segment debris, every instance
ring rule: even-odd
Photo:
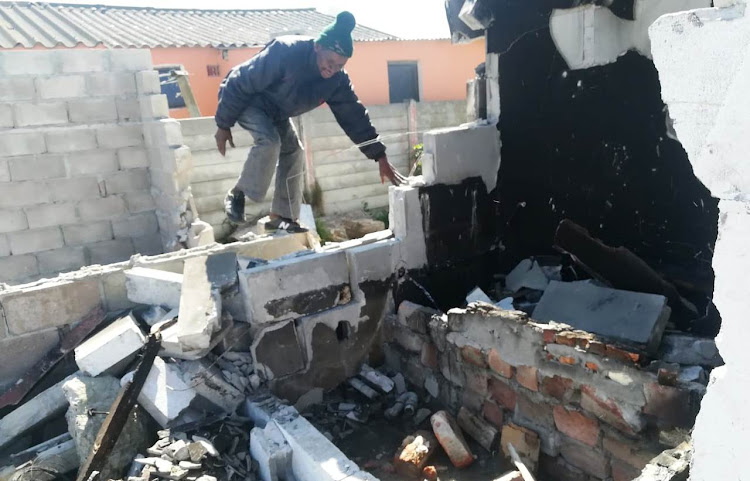
[[[71,439],[40,453],[38,456],[31,461],[19,467],[10,478],[10,481],[54,481],[60,479],[58,475],[64,475],[73,471],[79,467],[79,459],[76,449],[75,442]]]
[[[540,449],[540,441],[539,437],[535,432],[517,425],[510,423],[503,427],[501,435],[501,447],[506,457],[511,457],[511,453],[508,448],[511,444],[523,460],[526,465],[532,466],[533,471],[538,462]]]
[[[462,430],[474,439],[483,447],[491,453],[498,438],[498,433],[497,429],[478,417],[469,412],[466,408],[462,406],[459,411],[457,419],[458,423]]]
[[[513,462],[518,469],[524,481],[535,481],[532,475],[519,456],[514,447],[512,443],[508,442],[507,449]]]
[[[209,223],[196,219],[189,227],[187,242],[188,248],[191,248],[209,245],[215,243],[215,234],[213,228]]]
[[[368,218],[360,218],[362,219],[348,220],[344,220],[344,229],[349,240],[350,239],[358,239],[368,234],[385,230],[385,226],[384,222]]]
[[[195,391],[198,396],[208,401],[214,406],[227,413],[233,413],[244,399],[243,390],[239,389],[226,381],[220,370],[207,359],[203,359],[199,361],[184,361],[179,363],[179,369],[182,375],[182,380]]]
[[[134,359],[137,352],[143,347],[146,339],[131,314],[120,318],[91,337],[75,349],[75,359],[78,366],[81,371],[91,376],[97,376],[106,371],[115,370],[118,366],[122,368]]]
[[[192,438],[195,443],[199,443],[206,450],[207,454],[213,457],[219,457],[219,453],[211,442],[207,439],[200,436],[194,435]]]
[[[419,477],[422,473],[430,458],[437,448],[437,441],[433,435],[426,431],[419,431],[414,435],[407,436],[402,442],[394,457],[393,462],[395,468],[398,473],[404,476],[415,478]]]
[[[548,285],[550,281],[544,271],[536,260],[528,259],[524,259],[506,276],[505,281],[506,289],[514,293],[523,288],[544,291]]]
[[[398,394],[403,394],[406,390],[406,382],[404,377],[402,373],[398,373],[391,378],[393,380],[397,395]]]
[[[507,297],[496,303],[495,302],[495,306],[505,310],[515,310],[515,307],[513,303],[514,299],[511,297]]]
[[[681,383],[698,382],[702,384],[707,384],[708,378],[705,370],[700,366],[690,366],[682,369],[678,377],[678,381]]]
[[[720,355],[714,339],[702,338],[684,334],[669,333],[664,336],[662,342],[659,352],[658,358],[666,362],[677,363],[683,365],[697,365],[709,367],[717,367],[724,364],[723,360]]]
[[[453,464],[458,468],[463,468],[471,465],[474,461],[474,457],[469,448],[457,424],[446,411],[440,411],[431,416],[431,423],[436,437]]]
[[[616,340],[650,352],[656,351],[669,318],[670,310],[666,303],[666,298],[660,295],[632,292],[599,287],[588,283],[571,283],[552,281],[531,316],[536,320],[542,322],[554,321],[569,324],[575,328]]]
[[[262,481],[276,481],[286,476],[285,467],[291,462],[292,454],[292,450],[275,423],[271,421],[262,429],[257,427],[253,428],[250,434],[250,452],[254,460],[258,461],[259,467],[259,473]]]
[[[359,376],[380,389],[384,393],[389,393],[394,389],[395,385],[394,381],[385,375],[366,364],[363,364],[360,369]]]
[[[438,479],[438,474],[437,469],[433,466],[427,466],[422,470],[422,474],[423,478],[429,481],[437,481]]]
[[[495,304],[484,292],[481,288],[477,287],[471,291],[466,297],[466,303],[469,304],[476,302],[482,302],[490,304]]]
[[[208,258],[205,256],[186,259],[183,271],[184,282],[179,305],[179,315],[177,325],[177,339],[185,350],[198,349],[206,349],[210,347],[212,334],[220,329],[221,303],[221,297],[218,291],[213,291],[211,283],[208,276],[207,267]]]
[[[174,309],[179,307],[183,279],[183,275],[171,272],[139,267],[135,267],[124,272],[126,280],[127,297],[131,302],[148,305],[160,305],[170,309]]]
[[[0,448],[12,442],[15,438],[36,427],[46,422],[50,419],[64,412],[68,405],[61,386],[69,379],[66,378],[38,395],[0,419]]]
[[[394,419],[400,416],[402,412],[410,417],[414,416],[418,399],[416,393],[412,392],[405,392],[398,397],[395,402],[384,414],[387,419]]]
[[[360,380],[356,378],[351,378],[347,381],[350,386],[354,388],[370,400],[374,400],[378,397],[378,393],[374,390],[365,384]]]
[[[38,454],[70,440],[72,439],[71,434],[67,432],[19,452],[10,454],[10,459],[24,459]]]

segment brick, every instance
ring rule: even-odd
[[[126,212],[124,200],[120,197],[116,196],[111,196],[103,198],[81,201],[78,205],[79,214],[82,221],[93,221],[109,219],[119,216]]]
[[[107,71],[109,66],[109,50],[102,49],[82,50],[76,49],[74,50],[57,50],[54,52],[58,55],[61,67],[62,73],[78,73],[101,72]]]
[[[149,167],[149,160],[145,149],[141,148],[124,148],[117,151],[117,157],[119,162],[119,166],[122,170],[138,168],[145,168]]]
[[[106,241],[86,246],[89,260],[91,264],[107,265],[128,260],[136,252],[131,239],[118,239],[116,240]]]
[[[630,434],[634,434],[643,428],[643,422],[639,414],[620,405],[614,400],[599,395],[593,387],[585,385],[581,387],[581,407],[585,410],[593,414],[600,420],[613,426],[623,432]]]
[[[26,213],[30,230],[33,229],[60,225],[71,224],[77,222],[77,217],[75,205],[71,203],[61,203],[59,204],[45,204],[33,207],[27,208]]]
[[[91,96],[116,96],[132,94],[136,94],[136,83],[135,76],[131,73],[117,73],[107,72],[105,73],[94,73],[87,76],[88,80],[88,90]]]
[[[613,481],[631,481],[635,479],[640,475],[641,471],[630,466],[617,460],[611,460],[611,465],[612,477]]]
[[[433,343],[429,342],[425,342],[423,345],[420,358],[423,365],[433,369],[438,369],[438,352],[436,347]]]
[[[110,125],[97,128],[96,133],[97,140],[99,145],[104,148],[117,148],[141,146],[144,145],[143,129],[140,124],[135,124],[131,125]]]
[[[139,72],[145,70],[152,70],[151,52],[147,49],[115,49],[111,51],[110,64],[110,68],[112,72],[125,71]]]
[[[92,150],[97,147],[96,134],[94,130],[88,129],[75,129],[69,128],[69,129],[50,131],[46,133],[47,150],[53,153],[63,153],[79,151]]]
[[[115,238],[130,237],[143,237],[158,232],[158,225],[156,216],[154,212],[148,212],[121,219],[112,221],[112,225]]]
[[[491,398],[501,406],[512,411],[516,408],[517,398],[516,392],[507,384],[497,379],[491,378],[490,377],[488,387]]]
[[[553,413],[555,424],[558,430],[567,436],[582,442],[592,447],[597,445],[599,437],[599,423],[595,420],[584,415],[577,411],[570,411],[559,405],[553,408]]]
[[[541,426],[547,428],[554,428],[555,424],[554,422],[552,406],[543,402],[539,402],[524,394],[518,393],[517,398],[516,412],[515,413],[516,417],[529,421],[535,426]]]
[[[59,227],[47,228],[21,231],[9,234],[9,239],[12,253],[18,255],[38,252],[62,247],[64,243],[61,231]]]
[[[0,100],[4,102],[14,102],[28,100],[32,100],[35,95],[34,83],[27,78],[1,78],[3,76],[0,76]]]
[[[157,255],[165,252],[160,233],[140,237],[136,237],[132,239],[136,253],[144,255]]]
[[[63,235],[66,245],[72,246],[76,246],[98,242],[113,239],[113,228],[109,220],[82,224],[62,226]]]
[[[611,454],[612,458],[618,460],[623,464],[633,469],[640,471],[655,457],[661,452],[658,448],[651,451],[644,449],[629,441],[617,439],[609,435],[605,435],[602,443],[604,451]]]
[[[158,72],[154,70],[147,70],[145,71],[136,72],[135,76],[136,82],[137,90],[140,95],[159,94],[161,93],[161,87]]]
[[[497,350],[491,349],[488,354],[488,363],[491,370],[503,377],[510,379],[513,375],[514,368],[503,360]]]
[[[0,72],[2,72],[7,76],[20,75],[18,76],[41,75],[50,75],[56,73],[59,61],[54,51],[40,51],[4,52],[0,55]]]
[[[43,331],[6,339],[0,341],[0,350],[4,359],[13,361],[0,363],[0,382],[4,383],[8,382],[13,383],[19,378],[37,362],[43,358],[46,353],[57,345],[59,341],[59,334],[57,329],[51,329]]]
[[[4,233],[18,231],[28,228],[28,225],[25,213],[21,209],[15,210],[0,210],[0,233]]]
[[[94,98],[92,99],[85,99],[70,101],[69,108],[70,120],[73,122],[84,123],[113,122],[118,120],[118,114],[114,98]]]
[[[14,103],[15,123],[17,127],[44,126],[45,125],[58,125],[68,123],[68,114],[65,102],[47,102],[45,103]]]
[[[13,109],[10,104],[0,104],[0,128],[10,128],[14,127]]]
[[[44,153],[47,149],[44,135],[40,132],[4,132],[0,137],[0,157],[4,157],[26,155]]]
[[[519,384],[524,387],[530,390],[535,392],[539,390],[538,381],[538,371],[536,367],[526,366],[518,366],[516,372],[516,378]]]
[[[126,171],[119,171],[105,176],[105,180],[106,190],[109,195],[141,191],[147,191],[151,188],[147,169],[133,169]]]
[[[83,178],[64,179],[48,181],[45,186],[45,191],[49,196],[49,200],[57,202],[62,201],[72,201],[97,198],[101,197],[98,181],[92,177],[81,177]]]
[[[41,99],[49,100],[50,99],[64,99],[87,96],[86,83],[85,77],[81,75],[68,75],[66,76],[58,75],[50,78],[39,78],[35,79],[36,83],[36,88]]]
[[[37,257],[39,265],[39,270],[41,274],[54,274],[62,272],[69,272],[79,269],[87,264],[83,247],[66,247],[62,248],[38,253]]]
[[[155,209],[155,203],[152,196],[149,192],[132,192],[124,195],[127,208],[130,213],[138,213],[148,211]]]
[[[141,99],[134,97],[127,98],[119,97],[116,100],[116,105],[117,119],[121,122],[135,122],[141,120]]]
[[[700,396],[692,396],[689,390],[668,386],[663,386],[656,383],[649,383],[644,386],[644,390],[646,401],[643,411],[646,414],[656,417],[657,425],[662,428],[680,427],[687,428],[691,428],[694,424],[700,405]]]
[[[556,375],[552,377],[543,377],[541,389],[542,394],[552,397],[561,401],[569,401],[574,394],[573,380]]]
[[[32,255],[12,255],[5,257],[0,257],[0,282],[12,282],[26,280],[39,274],[38,262],[36,256]]]
[[[455,420],[446,411],[440,411],[431,416],[431,423],[435,434],[440,444],[450,459],[454,466],[461,468],[467,467],[474,462],[474,457],[465,440]]]
[[[0,160],[0,182],[10,182],[10,173],[7,160],[1,159]]]
[[[565,440],[561,445],[561,453],[565,461],[587,473],[600,479],[607,478],[609,469],[608,461],[600,452],[593,450],[589,447],[571,440]]]
[[[577,360],[575,358],[567,356],[559,356],[557,360],[562,364],[567,365],[573,365],[577,364]]]
[[[584,365],[586,369],[594,372],[598,372],[599,371],[599,367],[596,363],[590,362],[586,362]]]
[[[115,150],[94,150],[92,151],[71,153],[68,157],[69,176],[92,175],[115,172],[119,169],[119,165]]]
[[[507,445],[512,444],[521,458],[526,462],[532,464],[528,468],[534,471],[534,467],[538,463],[540,451],[540,441],[538,435],[534,432],[526,428],[510,423],[503,427],[501,434],[501,444],[502,450],[506,457],[510,457]]]
[[[466,362],[478,367],[483,368],[487,368],[487,363],[484,356],[482,350],[472,346],[463,346],[460,350],[462,359]]]
[[[17,335],[70,324],[76,322],[100,304],[100,297],[98,280],[84,280],[80,280],[51,283],[35,288],[2,296],[0,302],[3,306],[9,331],[12,335]]]
[[[495,403],[488,400],[483,403],[482,409],[482,413],[485,419],[494,425],[498,430],[502,430],[503,426],[503,412],[501,408]]]
[[[169,108],[166,96],[160,94],[158,95],[153,95],[142,97],[141,96],[139,105],[140,113],[143,119],[163,119],[169,117]]]
[[[10,246],[9,241],[7,237],[7,235],[0,235],[0,257],[10,256],[11,252],[10,251]]]
[[[66,171],[64,157],[60,155],[44,155],[17,157],[8,159],[8,164],[12,181],[36,180],[40,180],[66,177]]]

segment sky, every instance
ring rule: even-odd
[[[52,0],[57,3],[94,4],[129,6],[147,6],[160,8],[217,9],[307,8],[315,8],[324,13],[334,15],[342,10],[349,10],[354,14],[358,22],[369,27],[404,38],[449,38],[449,33],[444,6],[444,0],[212,0],[208,2],[204,0]]]

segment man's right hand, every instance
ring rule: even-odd
[[[215,137],[217,147],[221,155],[225,157],[226,151],[226,147],[227,141],[231,147],[235,148],[231,131],[226,129],[218,128]]]

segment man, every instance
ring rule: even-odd
[[[252,134],[254,142],[236,185],[226,196],[225,207],[228,219],[234,223],[244,222],[245,197],[260,203],[265,196],[275,169],[276,177],[270,220],[265,229],[304,232],[298,221],[302,194],[304,153],[291,119],[317,107],[325,102],[329,105],[338,123],[353,142],[358,145],[365,156],[378,162],[382,183],[387,178],[396,186],[405,179],[391,164],[365,109],[354,92],[349,77],[343,69],[353,52],[351,33],[356,24],[352,13],[343,12],[315,39],[298,36],[279,37],[271,42],[258,54],[246,62],[233,68],[222,83],[219,93],[219,103],[215,118],[218,128],[215,137],[219,152],[225,156],[227,142],[234,148],[230,127],[237,123]]]

